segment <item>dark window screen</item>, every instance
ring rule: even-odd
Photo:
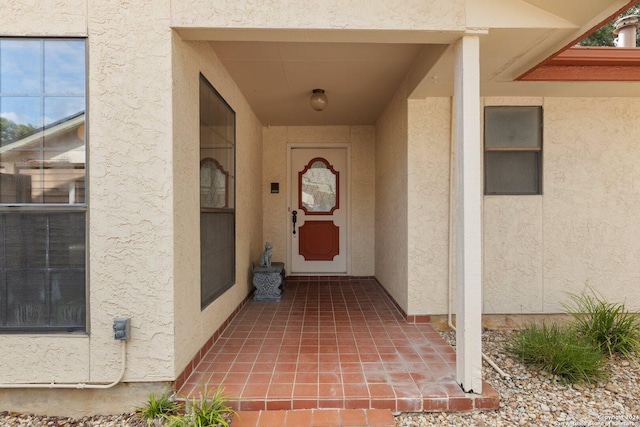
[[[0,214],[0,329],[7,331],[70,331],[85,330],[86,318],[85,261],[85,212],[57,212],[53,213],[17,212]]]
[[[492,152],[490,151],[485,153],[485,169],[486,167],[485,180],[486,194],[540,194],[539,181],[539,152]]]
[[[235,113],[208,81],[201,74],[200,83],[200,227],[201,251],[201,308],[203,309],[235,284],[235,125]]]
[[[542,108],[538,106],[492,106],[485,107],[484,122],[484,144],[485,148],[484,157],[485,195],[531,195],[542,194]]]

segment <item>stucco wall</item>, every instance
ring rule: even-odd
[[[429,98],[421,101],[410,100],[408,104],[408,285],[408,307],[407,312],[411,314],[439,312],[447,303],[447,294],[449,263],[448,251],[449,243],[449,170],[451,134],[451,98]]]
[[[351,276],[373,276],[375,272],[375,173],[376,169],[375,134],[375,128],[370,126],[353,126],[350,133],[351,143],[351,200],[350,204],[351,210]]]
[[[408,107],[405,82],[404,81],[376,123],[376,181],[375,252],[375,276],[406,313],[408,308],[408,189]]]
[[[550,313],[559,309],[558,301],[566,300],[565,292],[580,292],[587,286],[597,288],[607,299],[618,301],[626,299],[630,308],[640,309],[640,262],[640,169],[638,165],[640,150],[637,136],[640,132],[640,98],[584,99],[545,98],[543,104],[545,119],[544,142],[543,248],[543,310]]]
[[[132,317],[132,338],[128,345],[125,381],[173,380],[173,285],[171,137],[171,78],[169,13],[168,2],[142,1],[127,5],[129,13],[122,13],[122,1],[109,0],[97,2],[72,1],[60,2],[9,1],[2,4],[2,15],[13,17],[3,21],[3,34],[88,36],[89,162],[88,172],[89,206],[88,212],[90,244],[88,249],[89,291],[89,334],[73,336],[50,335],[42,336],[0,335],[0,361],[3,382],[96,381],[114,381],[120,373],[120,342],[113,340],[112,322],[115,317]]]
[[[173,151],[175,225],[176,229],[175,250],[175,349],[175,375],[179,374],[196,353],[231,314],[247,295],[250,289],[250,279],[249,275],[251,262],[258,261],[262,249],[262,126],[208,43],[204,42],[183,42],[178,35],[174,35],[173,44],[174,145]],[[204,75],[236,113],[236,284],[201,312],[200,308],[200,249],[199,168],[200,160],[199,137],[199,72]]]
[[[120,353],[113,339],[112,323],[114,317],[126,316],[132,318],[132,339],[128,346],[126,381],[172,380],[173,314],[173,257],[171,149],[172,145],[171,121],[171,77],[169,13],[168,2],[142,1],[127,5],[129,13],[122,13],[122,1],[88,2],[89,18],[89,163],[90,209],[89,246],[90,260],[91,366],[92,379],[113,379]]]
[[[50,2],[35,2],[31,0],[3,0],[0,5],[0,13],[3,18],[0,34],[5,35],[66,35],[71,36],[86,35],[89,12],[87,0],[73,0]]]
[[[89,81],[89,240],[89,334],[36,336],[0,335],[0,364],[3,382],[68,382],[111,381],[117,378],[120,368],[120,342],[113,340],[112,323],[115,317],[132,317],[132,338],[128,345],[125,381],[173,380],[195,353],[249,293],[249,265],[262,251],[262,216],[260,183],[262,179],[262,128],[235,85],[206,43],[183,44],[178,37],[173,43],[174,60],[172,65],[172,33],[169,20],[169,3],[145,1],[124,5],[119,0],[97,2],[71,1],[39,6],[30,1],[3,1],[2,12],[17,18],[3,22],[2,34],[88,36]],[[203,72],[237,112],[237,284],[201,313],[199,291],[199,216],[198,71]]]
[[[640,170],[637,166],[640,150],[635,136],[639,130],[640,100],[632,98],[485,98],[484,105],[542,105],[544,118],[543,149],[543,196],[485,196],[483,204],[483,309],[485,313],[556,313],[563,310],[561,303],[568,301],[566,292],[579,293],[591,286],[611,301],[625,301],[631,309],[640,309],[640,290],[636,284],[640,275],[640,224],[636,221],[640,207]],[[409,302],[409,314],[446,314],[447,253],[448,187],[448,101],[442,98],[409,102]],[[385,202],[378,198],[378,206],[384,206]],[[378,159],[383,158],[379,147]]]
[[[264,171],[262,187],[264,240],[273,243],[273,260],[286,260],[287,239],[290,228],[290,218],[287,208],[288,181],[287,176],[287,143],[310,143],[314,144],[347,143],[351,148],[351,184],[349,205],[350,209],[350,255],[351,275],[360,276],[372,276],[374,272],[374,228],[375,182],[374,178],[375,162],[375,129],[369,126],[280,127],[270,126],[264,128],[264,158],[263,165]],[[278,182],[280,186],[279,194],[270,194],[270,182]]]
[[[283,0],[220,0],[212,2],[211,0],[173,0],[172,5],[173,19],[172,25],[176,27],[252,28],[363,29],[374,28],[378,29],[385,28],[415,30],[463,30],[465,0],[446,1],[436,0],[412,0],[403,2],[402,7],[392,0],[380,0],[373,2],[366,0],[343,2],[329,2],[322,0],[306,0],[294,2]]]

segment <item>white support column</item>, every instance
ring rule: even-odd
[[[454,127],[456,180],[455,193],[456,208],[455,217],[456,243],[456,286],[457,304],[456,308],[457,380],[465,392],[482,393],[481,305],[482,256],[481,215],[482,197],[480,103],[479,48],[479,37],[475,35],[464,35],[455,47],[454,92]]]

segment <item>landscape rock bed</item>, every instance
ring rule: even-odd
[[[16,426],[25,427],[121,427],[125,426],[130,427],[146,427],[147,423],[145,421],[135,418],[133,414],[129,414],[96,416],[89,416],[77,419],[62,417],[53,417],[29,415],[4,412],[0,412],[0,426],[5,427],[12,427]]]
[[[569,385],[563,384],[547,374],[535,371],[523,365],[504,352],[504,345],[514,331],[484,331],[483,336],[483,351],[506,373],[511,376],[511,380],[505,380],[485,362],[483,362],[483,378],[496,389],[500,396],[500,409],[493,411],[458,413],[405,413],[396,417],[396,427],[415,427],[444,425],[451,426],[614,426],[640,426],[640,366],[636,363],[620,357],[615,357],[609,360],[607,368],[609,375],[606,381],[597,384]],[[440,332],[449,344],[455,345],[455,332]]]

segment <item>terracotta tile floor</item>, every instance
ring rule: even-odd
[[[388,409],[394,411],[457,411],[498,408],[498,394],[485,382],[482,396],[465,394],[455,382],[455,352],[429,324],[408,324],[382,288],[371,278],[293,278],[286,279],[282,300],[278,302],[248,302],[242,309],[203,358],[179,391],[180,396],[199,395],[204,383],[215,389],[221,383],[235,410],[252,411],[326,408],[349,409]]]
[[[311,410],[271,411],[260,411],[240,412],[235,415],[231,423],[233,427],[266,427],[270,426],[279,427],[328,427],[332,426],[349,427],[395,427],[394,418],[389,410],[363,409],[341,409],[337,410],[325,409]]]

